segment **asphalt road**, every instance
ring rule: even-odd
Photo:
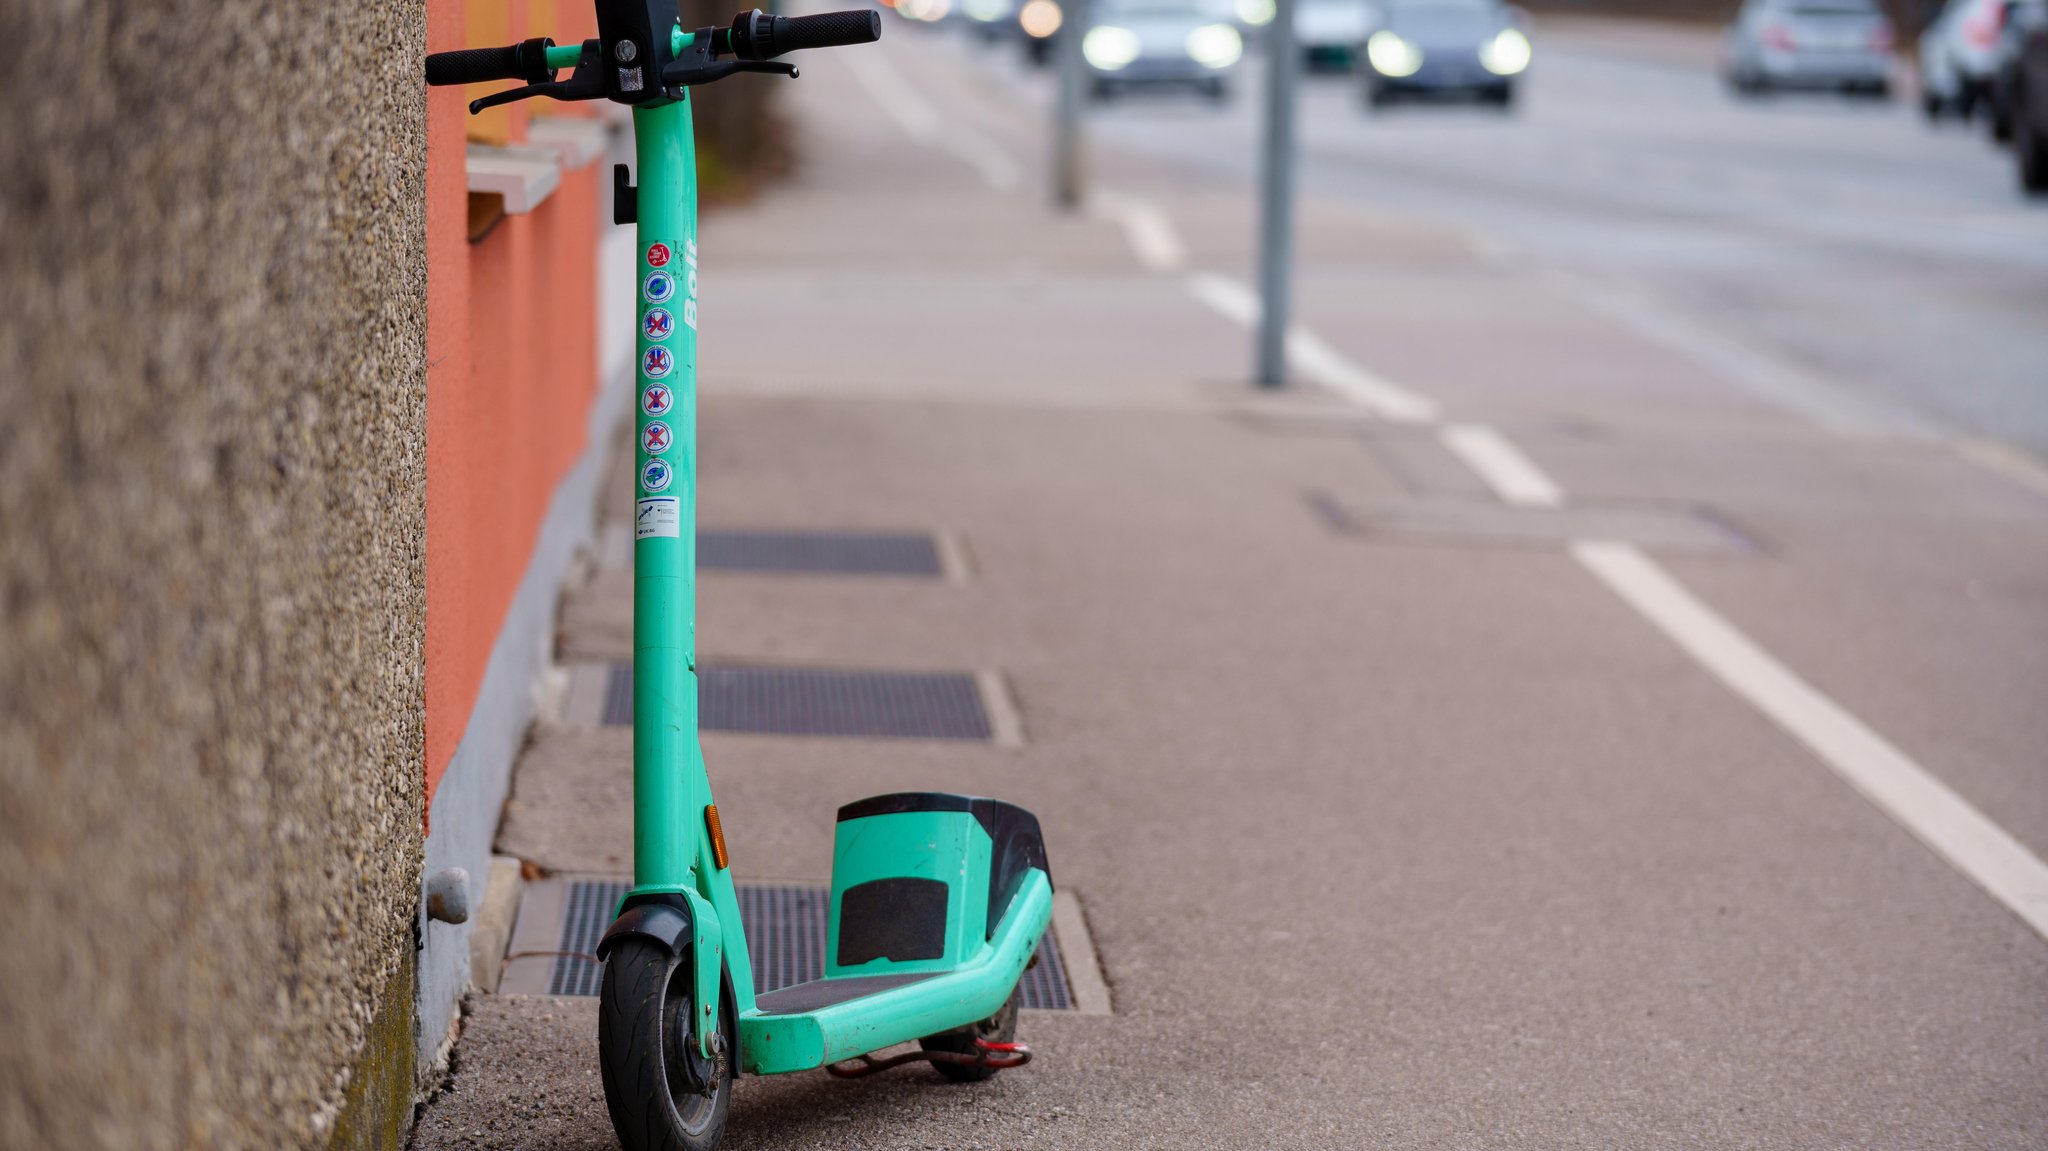
[[[1926,126],[1908,98],[1885,103],[1820,95],[1734,100],[1710,70],[1711,51],[1629,53],[1626,39],[1575,37],[1569,27],[1543,46],[1510,117],[1465,107],[1406,105],[1367,116],[1351,76],[1307,76],[1301,105],[1302,187],[1311,194],[1407,209],[1469,227],[1509,251],[1648,294],[1647,306],[1697,320],[1858,398],[1855,419],[1878,419],[1865,406],[1882,404],[1891,427],[1906,421],[1998,437],[2048,455],[2048,206],[2020,196],[2009,154],[1989,146],[1981,129]],[[1238,100],[1221,116],[1188,99],[1124,100],[1098,115],[1099,140],[1249,177],[1257,161],[1263,72],[1255,60],[1239,75]]]
[[[1094,117],[1091,208],[1069,216],[1045,208],[1045,82],[1005,56],[892,23],[880,46],[807,58],[788,107],[803,162],[792,181],[748,207],[708,215],[703,236],[703,523],[728,527],[947,530],[973,570],[956,583],[707,574],[697,635],[705,661],[998,671],[1016,703],[1024,746],[712,735],[705,748],[740,878],[824,881],[835,805],[865,794],[930,786],[1004,796],[1039,813],[1057,884],[1084,908],[1114,1010],[1026,1016],[1033,1066],[966,1090],[909,1068],[852,1083],[813,1074],[741,1082],[727,1140],[736,1149],[800,1147],[2044,1147],[2048,1139],[2048,480],[2039,447],[2048,216],[2017,204],[2001,161],[1978,140],[1928,133],[1901,111],[1801,101],[1735,107],[1699,71],[1600,55],[1547,54],[1520,114],[1411,109],[1368,121],[1340,83],[1316,82],[1308,99],[1294,387],[1262,397],[1246,386],[1252,108],[1131,100]],[[496,995],[472,1005],[450,1088],[423,1112],[419,1149],[610,1147],[594,1076],[592,1003]],[[617,871],[626,834],[625,732],[553,721],[523,761],[498,848],[555,873]],[[622,658],[630,605],[618,562],[565,596],[562,659]],[[630,467],[618,467],[607,514],[630,508]]]

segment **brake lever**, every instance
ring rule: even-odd
[[[783,75],[793,79],[799,76],[796,66],[780,60],[765,60],[717,59],[719,37],[727,30],[716,28],[700,29],[686,55],[678,56],[663,69],[660,78],[665,89],[681,88],[711,83],[739,73],[759,73]]]
[[[541,96],[567,102],[592,100],[605,98],[603,72],[598,61],[601,55],[596,39],[584,42],[580,56],[569,80],[534,83],[486,95],[471,102],[468,107],[472,116],[492,107]]]

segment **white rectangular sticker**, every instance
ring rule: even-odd
[[[639,499],[637,508],[635,540],[660,537],[679,538],[679,499],[672,497]]]

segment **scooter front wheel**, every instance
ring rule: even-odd
[[[602,1080],[613,1127],[625,1151],[712,1151],[720,1142],[729,1109],[733,1077],[730,1011],[721,1012],[721,1031],[709,1060],[700,1055],[692,1023],[695,1016],[689,960],[650,939],[635,937],[622,940],[608,956],[601,988],[599,1037]]]

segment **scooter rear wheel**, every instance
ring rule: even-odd
[[[1019,1010],[1019,993],[1014,989],[1005,1003],[994,1015],[962,1028],[923,1038],[919,1045],[927,1052],[947,1052],[975,1056],[982,1054],[976,1040],[994,1043],[1014,1042]],[[933,1066],[941,1075],[952,1081],[962,1083],[984,1081],[994,1076],[1000,1068],[976,1063],[934,1062]]]
[[[729,1109],[733,1077],[730,1011],[721,1012],[721,1034],[712,1060],[698,1055],[690,1023],[694,1017],[690,963],[653,940],[634,937],[621,941],[607,959],[601,990],[599,1033],[601,1075],[613,1127],[625,1151],[712,1151],[720,1141]]]

